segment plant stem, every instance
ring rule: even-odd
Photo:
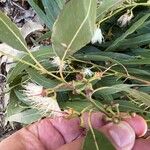
[[[99,150],[99,148],[96,138],[93,128],[91,122],[91,116],[92,110],[90,110],[88,117],[88,124],[92,134],[94,141],[96,149],[97,150]]]
[[[150,85],[150,82],[146,80],[141,79],[127,74],[122,73],[112,69],[110,69],[108,70],[114,73],[114,75],[118,75],[119,74],[123,77],[135,80],[139,81],[146,84],[146,85]],[[77,59],[73,57],[71,57],[72,60],[83,63],[88,64],[95,66],[95,68],[101,68],[106,70],[109,69],[103,66],[97,65],[91,62]],[[104,72],[109,75],[111,73],[108,73]]]
[[[103,108],[103,104],[102,103],[100,107],[91,97],[89,98],[82,92],[80,92],[80,94],[90,101],[93,105],[94,106],[99,110],[105,114],[105,115],[110,116],[110,114]]]
[[[62,82],[65,82],[63,80],[55,75],[48,71],[44,68],[42,67],[43,68],[37,67],[37,66],[30,63],[19,58],[13,56],[7,53],[1,52],[3,54],[8,56],[9,57],[13,58],[15,60],[27,65],[32,67],[37,70],[43,72],[41,73],[47,74],[53,77]]]

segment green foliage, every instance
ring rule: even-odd
[[[62,9],[64,4],[64,0],[42,0],[40,4],[35,0],[28,0],[29,3],[36,12],[40,18],[47,26],[47,27],[51,30],[54,23],[57,17],[60,13],[61,9]]]
[[[128,36],[134,32],[142,25],[143,25],[143,24],[150,16],[150,14],[147,14],[145,15],[136,22],[123,34],[121,35],[123,36],[121,36],[114,41],[112,45],[111,45],[105,50],[107,51],[111,51],[118,48],[119,47],[119,43],[121,42]]]
[[[102,1],[98,7],[97,10],[97,18],[96,16],[97,20],[98,21],[99,21],[103,20],[106,16],[106,14],[113,10],[118,8],[118,7],[122,5],[122,3],[126,0],[104,0],[106,1]]]
[[[13,68],[11,72],[8,76],[7,81],[9,83],[11,82],[20,74],[27,68],[31,65],[34,65],[35,63],[31,57],[27,54],[25,55],[24,55],[16,65],[15,68]],[[35,58],[40,62],[45,59],[49,59],[51,57],[55,56],[55,55],[51,47],[47,46],[45,47],[43,47],[39,48],[39,50],[32,53]],[[26,62],[28,63],[25,63]]]
[[[28,109],[21,112],[17,113],[14,113],[16,114],[9,116],[11,117],[5,118],[8,120],[6,121],[15,122],[19,122],[24,124],[28,124],[32,123],[36,121],[42,117],[40,113],[36,110],[32,109]]]
[[[91,130],[89,130],[86,136],[83,148],[83,150],[92,150],[90,149],[95,150],[109,150],[107,149],[111,150],[115,150],[114,146],[110,143],[110,141],[106,138],[104,134],[99,131],[95,129],[93,129],[93,133],[92,134]],[[95,139],[93,138],[93,134],[94,132]],[[94,143],[97,143],[98,147],[94,146],[97,145]]]
[[[70,54],[70,55],[74,53],[78,50],[84,46],[88,43],[89,43],[92,37],[93,31],[94,33],[96,14],[96,0],[78,0],[74,1],[70,0],[65,6],[63,11],[56,21],[53,28],[52,37],[53,47],[56,53],[60,58],[64,58],[66,55]],[[71,20],[71,24],[69,24],[70,20]]]
[[[16,49],[25,52],[22,57],[15,57],[15,66],[8,72],[7,83],[9,85],[10,97],[10,101],[7,108],[7,120],[19,122],[26,124],[33,122],[43,117],[51,115],[56,110],[52,110],[46,105],[52,103],[53,100],[57,100],[60,108],[57,112],[62,113],[61,110],[70,110],[77,115],[86,110],[93,109],[97,111],[101,111],[110,117],[110,118],[119,111],[122,112],[136,112],[140,114],[148,120],[150,116],[150,68],[150,19],[150,15],[149,11],[150,3],[146,1],[131,2],[122,0],[106,0],[96,5],[96,0],[71,0],[66,2],[59,0],[45,0],[41,1],[33,0],[28,0],[29,3],[46,25],[48,29],[46,33],[34,41],[39,42],[47,38],[51,38],[52,43],[46,46],[42,46],[36,51],[30,51],[27,47],[27,45],[16,26],[1,11],[0,16],[0,41],[4,42]],[[108,140],[100,133],[94,130],[94,133],[100,149],[114,149]],[[106,42],[90,44],[96,27],[101,29]],[[93,139],[93,134],[90,130],[85,139],[84,149],[95,149],[95,139]],[[127,22],[126,19],[126,27],[120,27],[116,21],[123,15],[128,15],[132,12],[135,16]],[[34,89],[41,87],[42,91],[34,95]],[[30,85],[30,89],[27,88],[28,83],[34,83],[35,87]],[[114,104],[119,104],[118,108],[114,110]],[[108,111],[107,107],[111,108],[113,115]],[[26,92],[31,90],[28,97]],[[41,112],[44,106],[45,113]],[[0,50],[2,54],[6,53],[2,50]],[[13,57],[9,53],[8,57]],[[40,95],[40,99],[37,99],[38,95]]]
[[[27,51],[27,46],[25,41],[21,35],[20,31],[19,30],[16,25],[12,23],[10,19],[7,17],[0,11],[0,34],[1,32],[0,37],[0,41],[3,42],[7,43],[9,45],[18,50],[25,51]]]

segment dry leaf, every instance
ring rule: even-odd
[[[22,36],[25,38],[31,33],[38,30],[43,30],[43,26],[38,22],[34,22],[31,20],[30,20],[24,24],[21,30]]]

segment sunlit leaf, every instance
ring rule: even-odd
[[[29,124],[34,122],[40,119],[42,116],[39,112],[39,111],[32,109],[28,109],[23,111],[10,116],[7,118],[7,121],[13,122],[17,122],[25,124]]]
[[[28,73],[31,79],[31,80],[44,87],[45,88],[53,88],[59,84],[60,84],[60,82],[53,79],[47,78],[43,75],[41,74],[37,71],[31,68],[27,68],[26,70]]]
[[[86,136],[83,148],[83,150],[96,150],[100,149],[98,150],[115,150],[114,146],[113,146],[109,140],[108,140],[104,134],[99,131],[95,129],[93,129],[94,131],[95,136],[97,144],[98,144],[98,149],[96,147],[95,145],[95,141],[93,137],[93,135],[91,131],[92,130],[89,130]]]
[[[15,24],[5,15],[0,11],[0,41],[3,42],[4,42],[16,49],[22,51],[27,51],[27,47],[26,43],[21,34],[19,30]]]
[[[44,47],[41,47],[38,51],[32,52],[33,56],[39,61],[41,61],[45,59],[47,59],[51,57],[55,56],[55,55],[51,47],[47,47],[48,46]],[[22,71],[29,67],[30,66],[21,62],[18,62],[14,68],[12,70],[8,76],[7,81],[9,83],[15,79],[19,74],[21,74]],[[35,64],[33,60],[32,60],[28,54],[24,56],[23,55],[22,60],[29,62],[28,63],[34,64],[33,65]]]
[[[60,15],[56,21],[54,25],[52,35],[52,39],[53,47],[57,55],[61,58],[65,57],[66,55],[75,53],[78,50],[84,46],[88,43],[89,43],[92,37],[94,30],[95,26],[96,12],[96,0],[70,0],[64,7],[64,8]]]

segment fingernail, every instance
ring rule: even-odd
[[[143,117],[142,117],[138,115],[135,116],[131,118],[125,118],[124,121],[125,121],[132,127],[135,132],[137,136],[138,137],[142,137],[144,134],[145,136],[145,134],[147,131],[148,127],[146,122]]]
[[[128,124],[129,123],[123,122],[122,122],[118,124],[114,124],[108,131],[110,137],[114,143],[114,145],[115,145],[120,148],[122,148],[128,146],[132,141],[132,144],[135,139],[135,134],[133,130]]]

